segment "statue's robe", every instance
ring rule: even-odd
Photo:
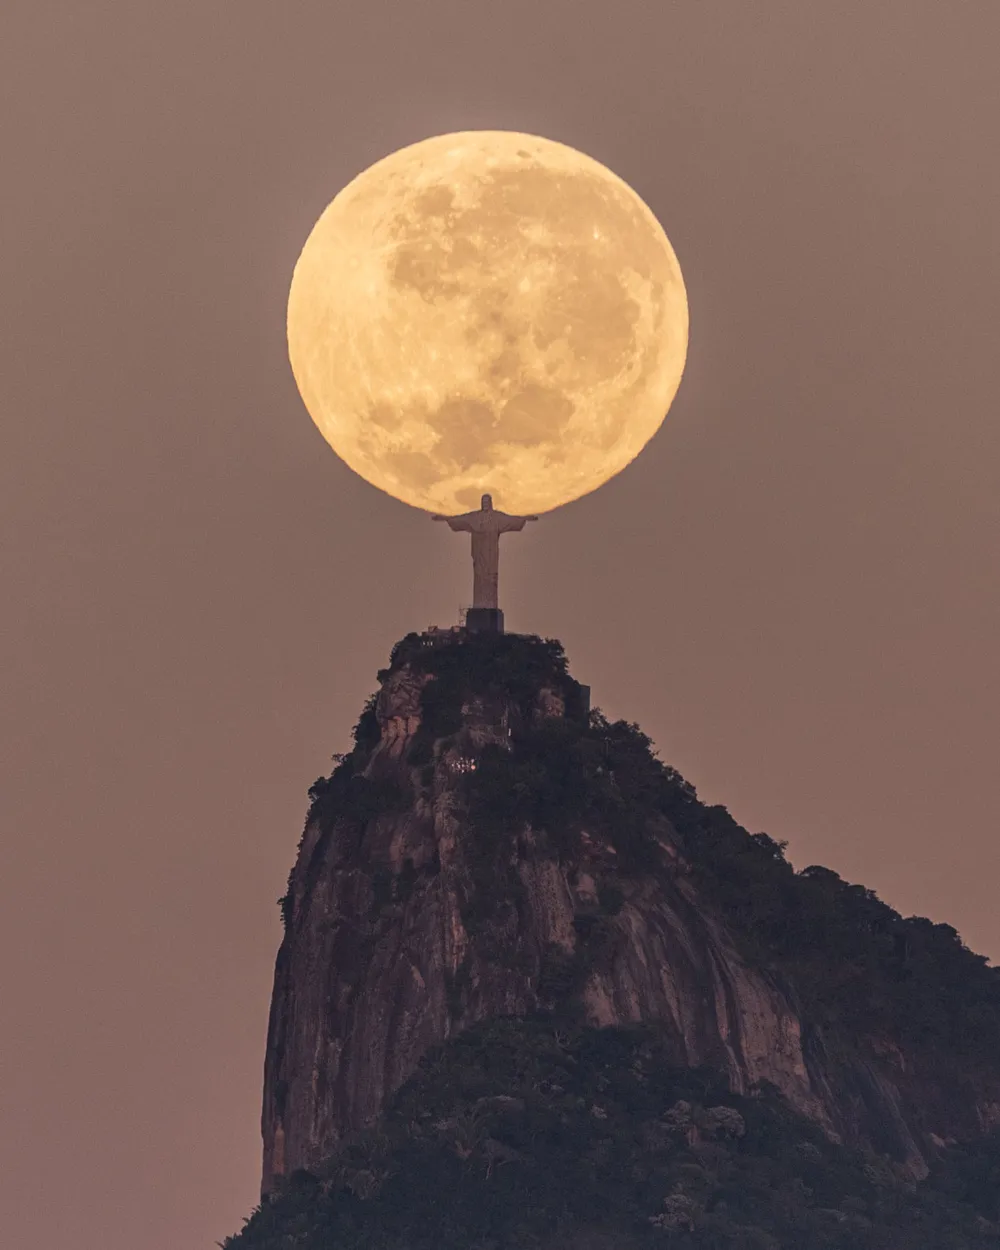
[[[502,533],[522,530],[528,518],[510,515],[494,509],[481,509],[445,519],[453,531],[471,532],[471,544],[474,575],[473,608],[498,608],[498,585],[499,537]]]

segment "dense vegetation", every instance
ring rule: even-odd
[[[226,1250],[649,1250],[981,1250],[998,1245],[1000,1139],[988,1140],[974,1153],[953,1153],[918,1187],[877,1157],[866,1158],[832,1144],[767,1090],[752,1098],[736,1098],[708,1071],[671,1069],[653,1030],[592,1030],[541,1019],[496,1021],[469,1031],[426,1058],[416,1076],[399,1092],[379,1128],[350,1142],[319,1176],[296,1174],[281,1195],[255,1212],[241,1234],[226,1241]]]
[[[543,1021],[502,1021],[466,1034],[432,1057],[399,1096],[377,1132],[350,1144],[321,1177],[297,1176],[286,1194],[256,1213],[230,1250],[430,1250],[550,1247],[554,1250],[677,1248],[948,1250],[999,1245],[1000,1142],[990,1139],[974,1150],[947,1152],[919,1188],[901,1178],[884,1159],[863,1159],[829,1143],[770,1093],[745,1101],[728,1095],[710,1074],[671,1070],[654,1034],[588,1030],[558,1010],[559,993],[573,995],[574,968],[554,966],[543,971],[556,1014]],[[670,869],[657,838],[665,833],[676,844],[703,899],[722,913],[747,960],[778,978],[832,1045],[850,1048],[879,1035],[936,1065],[994,1065],[1000,1028],[1000,972],[964,946],[953,928],[920,918],[904,919],[869,891],[817,866],[795,873],[778,842],[742,829],[723,808],[702,805],[691,785],[659,760],[639,727],[588,712],[558,643],[514,636],[427,644],[414,634],[397,645],[383,679],[403,666],[432,676],[422,693],[422,728],[408,751],[415,786],[432,780],[435,758],[462,732],[462,705],[471,698],[500,700],[510,709],[509,746],[487,746],[458,784],[466,806],[467,858],[474,878],[465,923],[488,925],[493,908],[518,905],[511,838],[530,826],[541,853],[572,862],[583,829],[614,846],[616,867],[600,883],[600,913],[579,920],[582,953],[638,879]],[[310,819],[362,828],[376,815],[412,800],[397,785],[361,776],[378,731],[373,699],[355,729],[355,749],[312,788]],[[539,717],[537,693],[545,685],[563,694],[566,717]]]

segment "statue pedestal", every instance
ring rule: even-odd
[[[468,632],[504,634],[504,618],[502,610],[495,608],[469,608],[466,615],[465,626]]]

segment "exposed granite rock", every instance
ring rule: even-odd
[[[370,1125],[429,1048],[476,1021],[503,1015],[521,1015],[567,1003],[600,1026],[656,1021],[665,1029],[678,1063],[717,1067],[739,1094],[767,1081],[830,1135],[887,1153],[918,1176],[937,1145],[1000,1123],[1000,1083],[992,1076],[960,1088],[918,1066],[891,1040],[873,1041],[867,1052],[847,1053],[802,1016],[794,992],[776,972],[750,966],[715,905],[698,893],[670,822],[661,817],[647,829],[656,860],[648,872],[625,871],[605,830],[580,827],[556,855],[541,829],[518,825],[493,834],[500,877],[483,878],[481,832],[470,823],[464,782],[488,750],[510,750],[519,726],[581,714],[580,687],[557,670],[530,692],[507,690],[493,682],[467,688],[435,669],[434,646],[411,637],[384,674],[374,710],[380,736],[356,750],[310,812],[285,902],[286,932],[278,955],[267,1045],[263,1117],[265,1193],[283,1176],[320,1165],[346,1133]],[[461,718],[444,733],[427,723],[427,689],[448,680]]]

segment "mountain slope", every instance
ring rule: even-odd
[[[355,731],[355,749],[310,791],[313,801],[282,908],[287,928],[277,962],[266,1062],[263,1124],[265,1193],[281,1190],[294,1173],[321,1174],[356,1135],[369,1129],[430,1050],[494,1019],[542,1014],[576,1028],[652,1027],[661,1062],[671,1069],[711,1068],[733,1096],[749,1097],[769,1086],[788,1114],[808,1119],[826,1142],[884,1157],[901,1177],[922,1178],[956,1143],[979,1140],[1000,1122],[1000,976],[945,926],[903,919],[870,893],[816,867],[796,875],[773,840],[743,831],[723,809],[701,805],[692,787],[656,759],[639,729],[588,712],[586,691],[570,678],[560,645],[530,636],[410,635],[400,643]]]
[[[657,1028],[601,1029],[558,1022],[545,1016],[479,1024],[429,1054],[374,1129],[350,1136],[316,1176],[298,1173],[250,1219],[242,1234],[226,1243],[226,1250],[517,1250],[652,1250],[659,1247],[723,1250],[980,1250],[998,1246],[999,1137],[982,1142],[974,1153],[952,1148],[919,1185],[884,1159],[834,1144],[818,1127],[792,1112],[772,1088],[739,1097],[711,1070],[673,1067],[670,1046]]]

